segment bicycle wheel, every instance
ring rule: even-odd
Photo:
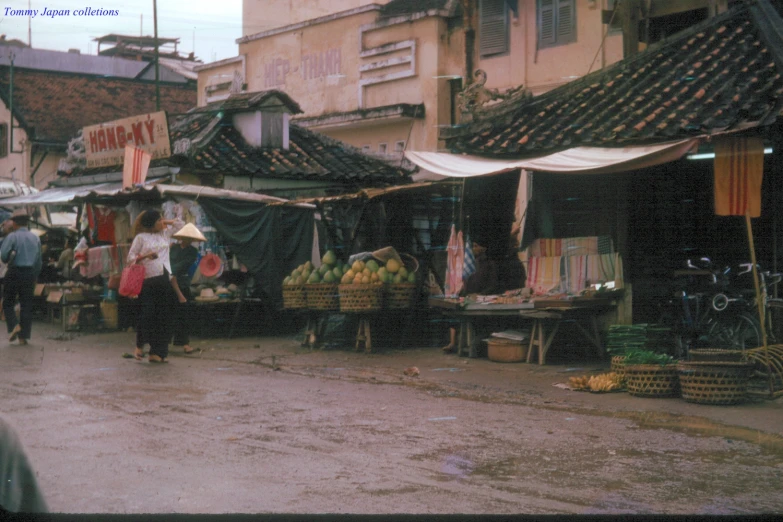
[[[743,312],[738,314],[717,317],[712,320],[704,336],[700,337],[700,342],[704,347],[724,349],[740,350],[762,346],[761,328],[758,320],[751,313]]]

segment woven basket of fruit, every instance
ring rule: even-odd
[[[330,311],[337,311],[340,307],[338,293],[338,284],[324,283],[316,283],[306,285],[306,289],[307,307],[313,310]]]
[[[340,284],[338,288],[339,298],[339,308],[341,312],[368,312],[381,310],[383,306],[384,289],[382,284],[378,283],[360,284]]]
[[[282,286],[283,308],[288,309],[302,309],[307,308],[307,300],[306,296],[305,285],[286,284]]]

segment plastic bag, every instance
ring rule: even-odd
[[[124,268],[122,272],[118,293],[122,296],[127,297],[138,297],[142,289],[145,273],[145,266],[138,264],[133,264]]]

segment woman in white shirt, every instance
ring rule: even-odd
[[[136,359],[143,359],[143,345],[150,343],[149,361],[155,363],[167,363],[169,341],[171,337],[171,312],[174,308],[178,298],[171,281],[171,268],[169,256],[169,250],[172,233],[182,227],[183,223],[172,220],[164,220],[157,210],[147,210],[141,214],[137,220],[136,234],[131,245],[128,257],[128,263],[142,263],[145,268],[145,278],[139,298],[141,306],[141,312],[137,328],[137,340],[135,354]]]

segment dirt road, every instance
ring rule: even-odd
[[[0,412],[15,425],[23,438],[52,512],[83,513],[707,513],[711,514],[776,513],[783,511],[780,485],[783,481],[783,408],[778,401],[724,408],[693,405],[674,399],[638,399],[622,394],[599,396],[565,391],[551,386],[558,379],[565,381],[569,367],[501,364],[442,355],[434,348],[368,355],[336,350],[310,353],[291,338],[197,341],[203,352],[192,357],[173,352],[170,364],[156,366],[119,357],[133,345],[131,332],[71,337],[48,325],[37,322],[30,347],[0,345]],[[400,370],[414,362],[422,375],[408,378]]]

